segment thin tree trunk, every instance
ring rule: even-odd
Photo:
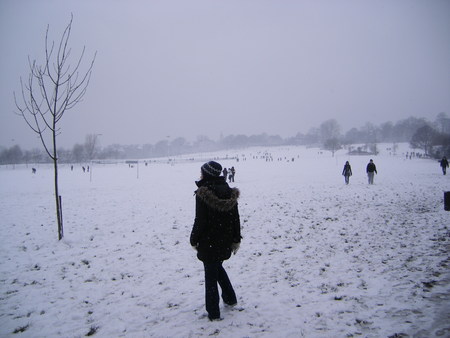
[[[58,239],[61,240],[63,236],[63,232],[61,220],[61,215],[60,202],[58,188],[58,172],[57,159],[54,159],[54,171],[55,191],[56,211],[57,215],[58,231]]]
[[[56,132],[53,132],[53,151],[54,173],[54,182],[55,190],[56,212],[57,216],[58,232],[58,240],[61,240],[63,237],[63,226],[61,216],[61,209],[59,192],[58,185],[58,166],[57,162],[58,160],[57,156],[56,143]],[[55,127],[54,131],[56,129],[56,125]]]

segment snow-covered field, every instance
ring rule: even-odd
[[[450,213],[443,208],[443,192],[450,190],[450,175],[442,175],[438,163],[432,160],[405,158],[406,145],[393,157],[383,144],[379,155],[373,157],[378,170],[374,185],[368,186],[364,169],[370,157],[348,157],[342,149],[333,157],[327,152],[299,147],[247,149],[227,155],[239,154],[240,160],[219,160],[226,167],[236,166],[236,182],[230,184],[241,189],[240,209],[243,238],[240,251],[224,264],[235,287],[239,303],[234,309],[222,308],[223,321],[210,322],[205,318],[204,301],[203,267],[188,243],[193,220],[195,201],[193,194],[202,163],[210,158],[203,153],[202,160],[172,165],[157,163],[131,168],[124,164],[94,165],[90,173],[83,173],[80,167],[61,166],[60,189],[62,194],[65,238],[57,241],[51,167],[39,166],[34,176],[29,167],[0,168],[0,337],[31,337],[181,337],[215,336],[224,337],[450,337]],[[346,159],[352,164],[353,174],[347,187],[341,172]],[[267,149],[274,161],[266,162],[261,156]]]

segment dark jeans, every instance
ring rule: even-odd
[[[225,270],[222,265],[222,262],[218,262],[208,263],[204,262],[205,276],[205,290],[206,308],[209,318],[212,319],[220,318],[219,299],[220,301],[218,286],[219,284],[222,291],[222,298],[224,302],[229,305],[233,305],[237,303],[237,299],[231,283]]]

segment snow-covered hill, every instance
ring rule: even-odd
[[[0,207],[2,235],[0,241],[0,336],[41,337],[81,337],[87,335],[102,337],[193,337],[204,336],[237,337],[427,337],[450,335],[449,213],[443,209],[443,192],[450,189],[450,176],[443,176],[436,160],[406,159],[407,148],[399,149],[394,157],[384,144],[379,147],[381,153],[373,158],[378,170],[374,185],[368,185],[365,170],[369,156],[348,157],[342,149],[333,158],[329,152],[301,147],[255,148],[235,152],[195,155],[193,161],[176,160],[175,164],[153,163],[131,168],[125,164],[94,165],[89,173],[83,173],[80,167],[61,166],[60,188],[63,199],[65,238],[58,242],[53,199],[51,167],[41,166],[33,176],[29,167],[0,168]],[[238,296],[239,304],[236,308],[222,310],[223,321],[210,323],[204,315],[203,265],[196,258],[188,240],[194,216],[194,180],[198,179],[202,162],[214,157],[235,157],[240,158],[220,161],[224,166],[236,168],[236,182],[230,184],[241,189],[240,208],[243,240],[240,251],[225,264]],[[354,169],[349,185],[345,185],[341,172],[346,159]],[[274,161],[266,161],[264,154],[270,154]]]

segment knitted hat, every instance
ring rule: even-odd
[[[201,170],[204,175],[207,175],[215,177],[221,176],[220,175],[222,171],[222,166],[218,163],[214,161],[210,161],[202,165]]]

